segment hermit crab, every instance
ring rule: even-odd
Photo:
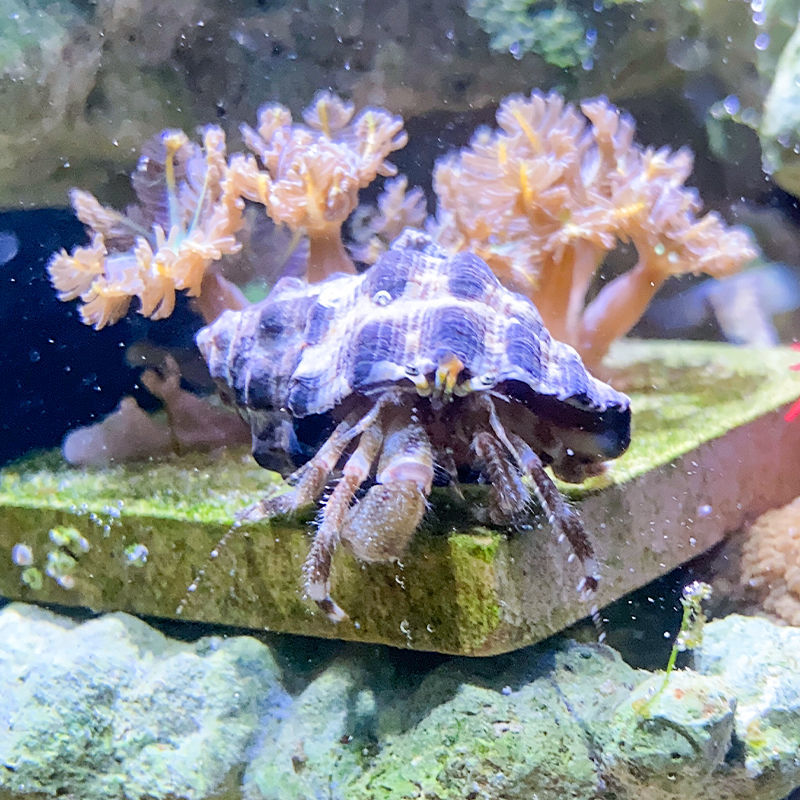
[[[241,513],[240,523],[294,512],[326,495],[304,571],[306,593],[336,622],[347,616],[330,595],[331,557],[340,540],[363,562],[386,562],[400,558],[426,512],[431,487],[479,476],[490,484],[488,514],[492,523],[512,525],[526,520],[532,498],[537,499],[559,537],[566,537],[585,570],[579,589],[594,590],[598,577],[592,546],[579,520],[544,469],[547,464],[564,481],[579,482],[626,449],[630,436],[629,398],[588,374],[575,350],[551,338],[531,301],[503,287],[484,261],[468,251],[450,255],[423,233],[408,228],[376,263],[360,275],[335,275],[317,285],[284,277],[263,302],[241,311],[228,311],[198,334],[197,343],[222,391],[251,424],[254,456],[264,465],[285,467],[286,453],[303,463],[286,480],[289,490],[266,497]]]

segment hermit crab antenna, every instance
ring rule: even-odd
[[[194,594],[202,582],[206,574],[206,570],[204,566],[198,570],[194,580],[190,583],[185,592],[175,611],[176,616],[182,615],[190,599]],[[238,519],[217,542],[209,555],[209,560],[215,560],[227,545],[233,535],[239,531],[241,527],[241,523]]]

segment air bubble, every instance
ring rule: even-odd
[[[389,292],[384,290],[380,290],[374,294],[372,300],[375,304],[381,306],[385,306],[392,302],[392,297]]]
[[[20,245],[19,239],[13,231],[2,231],[0,234],[0,265],[8,264],[18,254]]]
[[[738,113],[741,107],[740,99],[735,95],[728,95],[722,102],[723,107],[729,115],[734,115]]]
[[[12,547],[11,555],[13,563],[18,566],[30,566],[33,562],[33,551],[29,545],[22,543],[17,543]]]

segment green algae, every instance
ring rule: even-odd
[[[554,545],[548,530],[535,528],[523,534],[477,526],[473,512],[487,503],[485,486],[465,486],[466,504],[445,491],[434,491],[432,507],[403,560],[393,564],[361,564],[343,547],[334,558],[332,577],[335,597],[351,618],[334,627],[301,593],[301,568],[309,547],[310,508],[293,520],[281,519],[242,527],[213,561],[208,556],[240,510],[256,500],[280,478],[258,467],[246,451],[234,450],[217,455],[199,454],[104,469],[69,468],[55,453],[35,454],[0,471],[0,547],[8,553],[19,542],[31,547],[35,560],[23,569],[8,559],[0,565],[0,591],[8,597],[172,617],[181,603],[186,618],[329,637],[388,643],[397,646],[472,654],[498,652],[542,638],[587,613],[572,591],[579,575],[565,566],[566,554]],[[692,463],[697,448],[780,409],[800,394],[800,380],[787,368],[798,359],[791,350],[749,350],[714,344],[624,341],[613,350],[609,365],[611,380],[633,398],[633,439],[629,451],[600,476],[579,487],[564,487],[579,503],[590,530],[604,531],[605,541],[598,542],[606,576],[604,603],[697,554],[688,543],[689,532],[706,548],[730,529],[723,517],[704,533],[684,527],[674,497],[688,494],[694,480],[708,481],[701,465],[675,470],[680,458]],[[47,575],[47,553],[54,549],[47,532],[69,527],[89,544],[88,552],[76,549],[67,587]],[[673,518],[675,530],[667,533],[676,550],[668,555],[641,536],[648,520]],[[768,424],[787,446],[793,446],[778,415]],[[704,483],[696,501],[712,503],[712,488]],[[44,575],[41,587],[23,570],[32,568]],[[200,569],[205,571],[195,593],[186,593]],[[641,483],[647,479],[663,487],[664,496]],[[746,464],[749,454],[737,451],[736,459]],[[760,444],[743,436],[751,450]]]
[[[608,378],[615,387],[629,394],[633,412],[631,446],[623,456],[612,463],[606,474],[588,480],[579,487],[560,485],[569,496],[578,497],[612,484],[624,483],[672,460],[699,445],[758,418],[796,399],[800,394],[800,379],[788,369],[799,360],[797,352],[787,348],[745,348],[705,342],[624,340],[614,345],[607,360]]]

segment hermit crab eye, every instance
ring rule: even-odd
[[[373,295],[372,300],[376,305],[381,306],[385,306],[389,304],[392,300],[392,296],[389,292],[384,290],[380,290]]]

